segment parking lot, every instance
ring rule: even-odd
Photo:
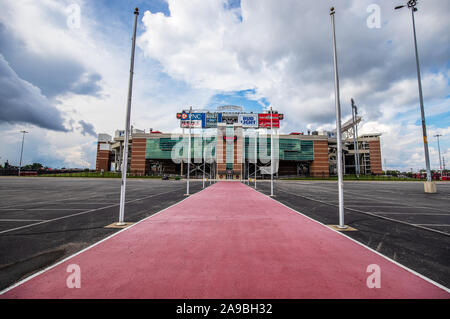
[[[450,288],[450,220],[450,183],[442,182],[437,184],[438,192],[434,194],[424,194],[422,182],[371,182],[345,181],[344,186],[345,224],[358,230],[343,233],[398,262]],[[335,225],[339,223],[338,214],[338,191],[337,182],[321,181],[274,181],[274,198],[284,204],[306,215],[327,225]],[[256,187],[263,193],[270,194],[270,182],[259,182]]]
[[[119,220],[120,179],[44,178],[28,177],[30,178],[2,177],[0,183],[0,290],[15,282],[104,238],[119,230],[104,227]],[[127,179],[127,188],[125,218],[125,222],[136,222],[157,212],[185,198],[186,183],[182,181],[166,181],[151,179]],[[190,192],[194,193],[202,188],[201,182],[191,182]]]

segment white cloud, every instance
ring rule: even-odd
[[[202,108],[215,93],[236,90],[255,89],[255,97],[264,97],[286,115],[282,130],[286,132],[323,128],[332,129],[334,125],[334,107],[333,74],[329,9],[331,1],[297,1],[241,0],[241,8],[227,9],[223,0],[202,0],[182,1],[168,0],[170,16],[146,11],[142,19],[144,31],[138,39],[136,57],[132,112],[132,124],[140,128],[173,131],[177,129],[176,112],[190,105]],[[344,121],[350,117],[350,98],[354,97],[364,118],[363,130],[383,131],[383,152],[408,166],[410,160],[417,158],[416,167],[422,167],[420,136],[409,132],[420,130],[416,122],[419,116],[410,16],[407,10],[394,11],[389,3],[380,3],[382,28],[370,29],[366,27],[367,6],[374,1],[347,1],[335,3],[339,66],[341,78],[341,103]],[[61,94],[55,97],[58,109],[75,122],[82,120],[92,124],[98,132],[111,132],[124,127],[129,65],[130,30],[117,29],[120,24],[106,25],[90,7],[87,1],[75,1],[81,5],[81,29],[69,29],[66,24],[67,14],[66,7],[74,1],[40,1],[22,0],[0,4],[3,14],[0,20],[34,55],[57,59],[62,57],[80,64],[94,74],[100,75],[101,94],[96,96],[71,93]],[[427,115],[438,115],[448,110],[449,73],[448,68],[450,22],[446,17],[450,4],[443,0],[420,3],[416,21]],[[78,132],[63,135],[73,145],[87,143],[82,138],[93,139]],[[71,154],[63,159],[73,161],[80,149],[74,148],[66,150]],[[442,149],[448,149],[450,144],[443,138]],[[96,161],[94,156],[88,160],[92,168]],[[77,88],[83,88],[84,81]],[[430,124],[430,132],[435,128]]]
[[[146,12],[142,20],[146,30],[139,40],[140,45],[148,57],[158,60],[166,73],[195,87],[217,90],[239,90],[255,88],[258,95],[265,97],[286,115],[282,130],[289,131],[310,128],[332,128],[334,124],[334,100],[329,9],[329,2],[241,0],[241,22],[234,11],[227,10],[222,0],[202,1],[169,1],[170,16]],[[369,29],[366,24],[368,1],[343,1],[336,5],[336,17],[339,67],[341,75],[341,104],[344,120],[350,117],[350,98],[354,96],[365,120],[364,128],[384,132],[382,139],[385,154],[389,154],[400,165],[410,165],[413,158],[415,167],[421,167],[423,160],[420,135],[414,134],[421,129],[414,123],[420,118],[410,18],[408,12],[394,11],[392,5],[387,3],[381,3],[382,29]],[[449,51],[447,39],[450,24],[441,7],[449,7],[443,0],[421,5],[416,18],[420,47],[424,94],[426,109],[431,114],[439,114],[448,106],[449,74],[446,67]],[[429,33],[425,31],[429,24],[433,32]]]
[[[24,129],[29,133],[25,135],[22,165],[26,165],[35,162],[39,162],[44,165],[55,168],[59,168],[63,167],[70,168],[87,168],[92,167],[92,157],[95,164],[96,143],[90,138],[79,133],[79,131],[69,132],[57,132],[48,130],[34,126],[26,125],[16,125],[4,124],[0,126],[2,134],[2,142],[0,145],[0,152],[2,165],[7,159],[11,165],[19,165],[20,151],[22,139],[22,135],[19,131]]]

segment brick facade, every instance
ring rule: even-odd
[[[109,143],[102,142],[98,142],[97,148],[96,167],[96,171],[100,171],[102,170],[106,172],[106,171],[110,171],[110,164],[111,164],[110,160],[110,156],[112,152],[109,150],[100,150],[100,145],[104,144],[108,144]]]
[[[315,140],[313,145],[314,149],[314,159],[310,167],[310,175],[313,177],[329,177],[329,171],[328,148],[328,140]]]
[[[131,158],[130,173],[133,175],[145,175],[146,171],[146,150],[147,138],[133,138],[131,148]]]
[[[372,175],[373,174],[382,174],[382,164],[381,153],[380,142],[379,140],[375,140],[373,141],[369,141],[370,161],[370,166]]]
[[[223,142],[223,137],[219,134],[217,137],[216,142],[217,140],[216,149],[216,153],[217,171],[219,175],[219,178],[221,174],[223,179],[226,171],[226,143]]]

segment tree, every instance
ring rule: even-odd
[[[32,163],[34,164],[29,164],[23,167],[23,169],[28,170],[38,170],[44,167],[43,166],[41,163]]]

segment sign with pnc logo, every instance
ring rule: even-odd
[[[180,127],[183,128],[190,128],[188,127],[195,128],[202,128],[203,126],[205,113],[191,113],[191,114],[183,112],[184,113],[181,113]],[[191,120],[190,122],[189,120],[189,116]],[[189,122],[191,123],[189,126]]]

